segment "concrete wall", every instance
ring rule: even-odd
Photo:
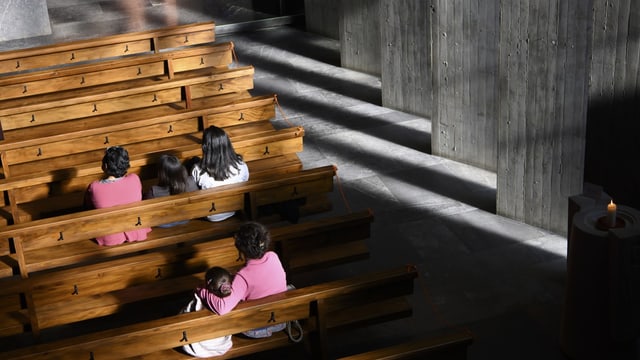
[[[497,154],[498,54],[499,12],[499,0],[433,0],[432,22],[433,28],[433,84],[432,150],[433,154],[477,166],[484,169],[495,171],[497,167]]]
[[[339,28],[339,10],[341,0],[304,0],[305,12],[305,22],[307,31],[335,39],[340,39]]]
[[[497,212],[502,215],[560,233],[566,233],[568,196],[581,193],[585,171],[589,70],[600,85],[594,84],[602,94],[590,94],[602,104],[614,93],[630,95],[619,88],[636,88],[635,82],[640,71],[640,27],[636,26],[640,7],[630,0],[614,3],[604,0],[525,0],[518,2],[502,0],[382,0],[316,1],[305,1],[309,29],[321,24],[325,33],[332,32],[334,19],[339,21],[337,40],[341,40],[342,62],[349,67],[369,72],[377,66],[375,54],[380,51],[380,75],[382,82],[382,105],[431,118],[433,126],[431,141],[434,154],[497,172]],[[594,56],[594,62],[602,71],[590,69],[592,39],[601,42],[602,51]],[[377,47],[374,28],[379,21],[380,39]],[[624,114],[638,118],[634,109]],[[612,29],[599,35],[600,27]],[[627,45],[623,48],[618,45],[620,38]],[[379,7],[379,17],[375,18],[375,6]],[[332,14],[338,8],[342,15]],[[595,24],[592,7],[595,3]],[[613,139],[607,143],[615,148]]]
[[[408,0],[381,0],[381,40],[382,58],[381,62],[382,104],[387,107],[427,117],[432,117],[432,87],[431,38],[431,12],[430,1]]]
[[[381,38],[380,15],[380,6],[381,0],[350,0],[340,2],[340,18],[339,25],[341,60],[341,65],[346,68],[376,75],[380,75],[381,71]]]
[[[501,17],[500,32],[499,99],[497,197],[497,213],[502,215],[563,234],[567,232],[567,217],[568,197],[582,192],[584,168],[584,159],[588,90],[592,4],[592,0],[524,0],[517,2],[502,0],[500,6]]]
[[[629,0],[613,1],[593,0],[595,12],[593,17],[594,21],[593,49],[587,132],[587,138],[585,180],[602,186],[607,193],[618,203],[640,209],[640,169],[638,158],[640,154],[640,144],[638,140],[640,132],[640,45],[640,2]]]

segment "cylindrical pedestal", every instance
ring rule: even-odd
[[[561,345],[566,355],[575,360],[592,359],[618,358],[633,354],[638,333],[623,320],[622,313],[629,311],[627,315],[633,317],[632,312],[636,309],[621,309],[619,305],[628,303],[633,295],[626,290],[637,286],[636,291],[640,291],[640,284],[632,284],[634,276],[627,276],[627,273],[636,271],[625,254],[624,248],[640,242],[640,213],[634,209],[618,205],[616,228],[608,228],[604,219],[607,215],[606,206],[598,202],[585,201],[581,199],[570,199],[570,217],[571,225],[569,229],[567,264],[567,282],[565,303],[563,317]]]

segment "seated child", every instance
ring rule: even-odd
[[[183,350],[190,355],[203,358],[223,355],[232,347],[232,335],[227,335],[218,338],[200,341],[183,346]],[[232,289],[231,285],[233,277],[226,269],[219,267],[213,267],[206,272],[205,277],[206,289],[220,297],[225,297],[231,294]],[[197,294],[193,294],[194,298],[180,313],[198,311],[204,308],[202,301]]]
[[[106,149],[102,161],[102,169],[105,176],[103,179],[94,181],[89,185],[85,195],[85,207],[89,209],[94,209],[105,208],[140,201],[142,198],[142,187],[140,179],[137,174],[126,174],[129,167],[129,156],[127,150],[118,146],[114,146]],[[99,237],[95,238],[99,245],[117,245],[126,242],[140,241],[146,239],[150,228],[141,228]]]
[[[193,159],[194,164],[191,169],[191,174],[200,189],[208,189],[220,186],[248,181],[249,177],[249,170],[241,155],[235,152],[234,148],[226,132],[221,128],[215,126],[211,126],[203,131],[202,140],[202,158]],[[234,215],[234,211],[206,216],[208,220],[213,222],[222,221]]]
[[[144,199],[148,199],[165,196],[173,195],[198,190],[198,187],[193,178],[188,174],[186,169],[177,157],[173,155],[164,154],[160,156],[158,164],[158,181],[157,185],[153,185],[144,195]],[[169,227],[181,224],[187,223],[188,219],[167,224],[159,225],[159,227]]]
[[[226,269],[219,267],[213,267],[206,272],[205,277],[206,285],[209,291],[215,294],[220,297],[225,297],[231,294],[232,289],[231,287],[233,276]]]

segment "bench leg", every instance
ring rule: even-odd
[[[310,330],[309,340],[310,346],[310,350],[312,359],[325,360],[329,358],[328,353],[327,325],[326,322],[326,307],[324,304],[324,300],[320,299],[312,303],[312,312],[315,316],[315,328]]]

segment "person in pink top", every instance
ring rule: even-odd
[[[249,222],[242,224],[235,234],[235,245],[239,252],[245,258],[245,265],[235,274],[231,286],[231,294],[225,297],[218,296],[205,287],[196,289],[196,293],[210,309],[220,315],[228,313],[241,301],[252,300],[287,291],[287,281],[285,271],[277,254],[269,249],[271,239],[267,228],[262,224],[255,222]],[[286,323],[284,323],[245,332],[244,334],[251,337],[264,337],[269,336],[274,332],[286,329]]]
[[[140,179],[137,174],[126,174],[129,167],[129,156],[127,150],[118,146],[106,148],[102,161],[102,169],[105,175],[103,179],[94,181],[89,185],[85,195],[85,207],[89,209],[97,209],[110,207],[123,204],[131,203],[142,199],[142,185]],[[105,246],[116,245],[128,242],[145,240],[152,228],[142,228],[140,229],[134,229],[120,233],[116,233],[96,238],[97,244]]]

